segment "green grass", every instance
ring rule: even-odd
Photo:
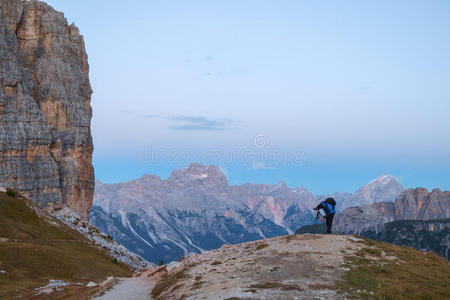
[[[450,262],[445,259],[431,252],[423,253],[414,249],[365,239],[362,244],[363,248],[355,253],[356,255],[344,257],[346,265],[351,270],[343,274],[343,279],[336,284],[341,293],[346,293],[355,298],[386,299],[450,299]],[[383,251],[387,255],[399,258],[394,260],[383,257]]]
[[[6,196],[7,195],[14,198],[16,197],[16,193],[12,190],[8,189],[6,192]]]
[[[97,248],[79,233],[64,225],[57,226],[53,225],[39,217],[34,210],[26,204],[27,200],[16,193],[14,198],[5,193],[0,193],[0,238],[7,238],[8,242],[0,242],[0,270],[6,270],[8,274],[0,276],[0,298],[5,298],[17,294],[16,289],[25,294],[34,288],[47,285],[50,279],[57,279],[72,283],[104,280],[106,276],[112,275],[117,276],[131,276],[131,270],[124,265],[116,262],[102,250]]]
[[[257,245],[256,250],[260,250],[265,248],[269,246],[268,245],[267,243],[261,243]]]

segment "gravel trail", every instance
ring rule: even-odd
[[[148,272],[143,272],[142,274],[136,277],[126,278],[119,278],[120,282],[117,284],[110,290],[104,293],[102,296],[94,298],[92,299],[99,300],[145,300],[152,299],[150,293],[155,283],[148,276]]]

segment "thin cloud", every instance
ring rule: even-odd
[[[232,119],[213,119],[207,118],[203,116],[177,116],[170,119],[175,124],[169,127],[173,130],[179,130],[216,131],[228,130],[232,129],[234,122]]]
[[[152,119],[158,118],[161,118],[161,115],[153,114],[147,114],[142,117]]]

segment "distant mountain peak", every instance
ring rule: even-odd
[[[277,184],[273,185],[270,191],[272,192],[277,190],[286,189],[288,188],[286,184],[282,181],[278,182]]]
[[[383,185],[388,183],[393,180],[396,181],[397,181],[394,177],[388,174],[384,173],[382,175],[376,178],[369,183],[369,185],[374,184],[383,184]]]
[[[341,195],[338,202],[339,204],[338,209],[342,210],[348,207],[352,207],[365,205],[378,202],[393,202],[400,193],[405,190],[403,186],[397,181],[395,177],[385,173],[382,174],[382,175],[376,178],[364,186],[359,189],[353,194],[345,196]]]
[[[180,170],[176,170],[171,173],[173,173],[178,172],[187,175],[201,175],[205,173],[206,177],[212,175],[217,175],[224,176],[223,172],[222,172],[218,166],[212,165],[208,166],[197,163],[193,163],[188,166]]]
[[[178,170],[174,170],[169,177],[168,181],[173,183],[174,182],[181,184],[191,184],[194,182],[204,182],[220,184],[228,188],[228,182],[225,175],[219,167],[213,165],[207,166],[198,163],[194,163],[182,169]]]

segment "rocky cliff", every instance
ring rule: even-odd
[[[426,220],[450,218],[450,191],[441,191],[438,189],[433,189],[431,193],[426,188],[418,188],[414,189],[410,189],[400,194],[395,202],[396,219],[399,220],[405,219],[418,220]]]
[[[63,14],[42,2],[36,1],[0,0],[0,185],[13,188],[21,192],[40,206],[52,208],[66,206],[77,212],[81,217],[86,218],[92,202],[94,187],[94,174],[91,162],[93,147],[90,131],[91,110],[90,99],[92,92],[88,76],[89,68],[83,38],[74,24],[69,26]]]
[[[397,220],[424,220],[443,219],[450,218],[450,191],[443,192],[438,189],[434,189],[430,192],[424,188],[417,188],[403,191],[396,199],[395,202],[387,202],[377,203],[356,207],[351,207],[346,209],[341,213],[336,215],[334,230],[339,233],[354,233],[358,234],[363,231],[372,230],[376,231],[383,224]]]
[[[395,217],[395,206],[393,202],[381,202],[357,207],[351,207],[346,209],[341,213],[336,215],[336,219],[334,229],[335,232],[342,233],[348,233],[359,234],[360,232],[369,228],[375,230],[383,224],[393,221]]]
[[[443,219],[441,220],[428,220],[424,221],[414,220],[400,220],[383,224],[377,231],[370,229],[361,231],[360,234],[365,237],[399,245],[411,247],[423,251],[432,251],[450,260],[450,219]]]
[[[407,190],[401,193],[394,202],[389,202],[377,203],[356,207],[347,208],[341,213],[336,215],[336,219],[334,229],[335,233],[348,234],[356,234],[374,239],[407,246],[413,247],[420,250],[431,250],[449,259],[450,241],[449,243],[450,233],[449,221],[450,215],[450,192],[447,191],[443,192],[436,188],[431,192],[423,188],[416,188]],[[310,228],[304,228],[310,230],[305,232],[311,232]]]

